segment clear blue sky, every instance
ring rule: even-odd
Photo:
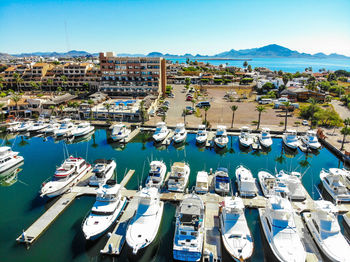
[[[350,0],[295,0],[291,1],[273,0],[223,0],[219,1],[199,0],[128,0],[78,0],[74,1],[26,0],[0,0],[0,52],[12,53],[42,51],[50,51],[85,50],[90,52],[113,51],[120,53],[147,53],[153,51],[178,54],[189,53],[213,54],[232,49],[241,49],[257,47],[273,43],[279,44],[294,50],[311,53],[322,52],[329,54],[334,52],[350,56]]]

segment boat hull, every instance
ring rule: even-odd
[[[20,165],[23,161],[24,163],[24,158],[21,156],[16,156],[15,160],[13,161],[12,161],[11,165],[7,165],[0,168],[0,176],[7,171],[17,166],[18,165]]]

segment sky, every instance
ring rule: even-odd
[[[350,56],[350,0],[295,0],[291,1],[279,0],[176,0],[77,0],[73,1],[57,0],[0,0],[0,52],[13,54],[25,52],[48,51],[66,52],[70,50],[81,50],[93,52],[113,51],[117,53],[145,54],[155,51],[164,53],[179,54],[188,53],[213,55],[224,51],[259,47],[270,44],[278,44],[294,50],[313,54],[318,52],[343,54]]]

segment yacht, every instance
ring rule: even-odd
[[[315,131],[311,130],[309,130],[305,135],[301,137],[302,142],[308,147],[315,150],[319,149],[321,146],[321,144],[319,142]]]
[[[121,214],[126,205],[127,201],[126,197],[122,197],[120,192],[121,190],[121,185],[116,183],[116,181],[112,180],[108,180],[105,184],[100,186],[97,190],[96,202],[94,204],[91,211],[82,224],[82,228],[84,235],[87,240],[94,240],[98,238],[104,234],[108,230]]]
[[[83,136],[90,133],[90,132],[94,131],[95,127],[90,125],[90,123],[88,122],[83,122],[79,124],[75,127],[77,128],[72,131],[72,135],[75,137],[78,137]]]
[[[159,188],[163,185],[166,174],[167,169],[165,163],[162,161],[152,161],[150,164],[150,170],[148,176],[146,180],[146,187],[154,187]]]
[[[294,219],[294,212],[291,204],[289,200],[280,196],[275,195],[267,199],[267,208],[259,208],[259,216],[263,231],[267,241],[274,255],[279,261],[298,262],[305,262],[306,256],[306,252],[297,230]]]
[[[273,143],[270,133],[270,129],[268,128],[262,128],[262,130],[258,137],[259,139],[260,144],[264,147],[266,148],[270,147]]]
[[[330,167],[329,172],[333,174],[338,174],[342,177],[342,181],[346,187],[350,190],[350,172],[344,168],[340,169],[341,168],[331,168]]]
[[[182,162],[176,162],[172,165],[171,169],[171,173],[168,182],[168,190],[171,191],[180,192],[184,192],[189,182],[190,168],[186,163]]]
[[[123,140],[127,138],[131,132],[131,130],[127,128],[125,124],[119,123],[120,124],[115,124],[112,128],[111,138],[115,141],[119,141]]]
[[[336,217],[338,211],[335,205],[328,201],[322,200],[318,200],[313,202],[315,207],[310,213],[304,213],[304,219],[309,230],[314,240],[319,248],[326,257],[331,261],[350,261],[349,257],[350,253],[350,247],[349,243],[345,238],[341,231],[338,221],[337,216]]]
[[[176,128],[173,136],[172,139],[175,143],[180,143],[185,141],[187,136],[187,132],[183,123],[180,123],[176,125]]]
[[[6,146],[1,146],[0,149],[0,174],[2,174],[8,170],[18,165],[24,161],[24,159],[23,157],[18,155],[20,153],[16,152],[12,151],[12,150],[10,147]]]
[[[284,197],[285,197],[289,194],[287,186],[284,183],[280,181],[274,176],[268,172],[264,171],[259,171],[258,176],[259,181],[262,191],[263,195],[267,198],[268,198],[274,195],[279,194]]]
[[[199,144],[205,143],[208,137],[208,132],[206,130],[206,126],[204,125],[200,125],[199,124],[198,129],[196,136],[196,142]]]
[[[60,127],[60,124],[58,123],[50,123],[46,128],[44,131],[46,135],[50,134],[54,134]]]
[[[16,122],[11,122],[7,124],[7,129],[5,129],[9,132],[21,132],[17,129],[23,124],[27,122],[22,122],[14,121]]]
[[[204,204],[201,198],[198,195],[193,194],[189,195],[186,195],[184,199],[180,204],[177,210],[176,215],[176,219],[175,232],[173,244],[173,259],[181,261],[198,261],[201,259],[203,247],[204,223]]]
[[[242,166],[237,167],[237,168],[235,173],[239,192],[242,197],[255,197],[257,194],[258,190],[256,184],[256,180],[253,176],[250,170]]]
[[[53,133],[58,137],[67,135],[71,134],[76,127],[71,121],[70,119],[64,119],[61,124],[58,130],[57,130]]]
[[[283,134],[282,138],[283,142],[288,148],[293,149],[293,150],[298,148],[300,144],[300,142],[298,138],[297,133],[295,130],[288,130]]]
[[[214,175],[214,178],[215,192],[221,194],[228,194],[230,191],[230,179],[228,174],[228,170],[225,168],[221,167],[217,169]]]
[[[41,120],[40,120],[36,122],[29,127],[28,126],[27,131],[32,132],[38,132],[44,129],[49,125],[47,124]]]
[[[250,147],[254,142],[254,140],[249,127],[244,126],[241,128],[241,132],[239,136],[239,141],[242,146],[246,147]]]
[[[33,123],[32,121],[24,121],[26,122],[22,122],[20,126],[17,129],[18,132],[24,132],[29,131],[28,129],[32,127]]]
[[[276,176],[281,186],[282,184],[286,186],[288,190],[286,192],[288,196],[291,200],[302,201],[306,199],[305,189],[304,188],[301,181],[302,175],[298,172],[294,172],[286,173],[285,171],[281,170],[280,172],[276,174]]]
[[[224,126],[218,125],[217,128],[216,134],[214,138],[214,144],[220,148],[224,148],[226,147],[229,140],[227,136],[226,130],[226,126]]]
[[[153,187],[148,188],[146,187],[139,191],[136,197],[138,198],[138,206],[134,216],[129,223],[126,233],[126,241],[128,245],[132,250],[132,254],[136,255],[138,251],[146,247],[151,244],[156,237],[161,223],[163,212],[164,207],[164,203],[160,200],[160,196],[157,188]]]
[[[208,193],[209,189],[209,180],[208,173],[204,171],[198,171],[196,178],[196,181],[195,190],[197,194],[204,194]]]
[[[91,186],[97,186],[104,185],[107,181],[113,177],[116,167],[116,162],[113,160],[99,159],[95,161],[95,165],[92,169],[92,176],[90,177],[89,184]]]
[[[166,126],[164,122],[160,122],[158,123],[157,124],[156,129],[153,135],[153,138],[155,142],[159,142],[164,140],[167,136],[169,134],[169,130]]]
[[[244,211],[244,205],[243,200],[239,197],[225,197],[223,202],[222,211],[220,215],[221,237],[225,248],[235,261],[239,262],[241,261],[245,261],[251,257],[254,249],[253,239],[247,223]]]
[[[61,166],[57,169],[52,180],[48,182],[43,182],[41,190],[41,197],[46,196],[50,197],[54,197],[60,195],[64,193],[77,183],[85,174],[91,170],[91,165],[87,163],[84,159],[80,158],[76,158],[71,156],[65,160]]]
[[[327,172],[323,169],[320,173],[320,178],[323,185],[323,186],[332,198],[337,202],[350,202],[350,193],[348,188],[347,188],[343,182],[344,181],[342,175],[338,172]]]

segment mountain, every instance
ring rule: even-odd
[[[334,54],[327,55],[323,53],[317,53],[313,55],[305,53],[301,53],[276,44],[271,44],[258,48],[244,49],[238,50],[232,49],[212,56],[196,54],[197,55],[188,54],[180,55],[167,53],[163,54],[159,52],[152,52],[146,55],[140,54],[128,54],[126,53],[118,54],[118,56],[122,56],[157,57],[161,56],[168,59],[175,58],[190,58],[194,59],[205,58],[268,58],[314,58],[325,59],[329,58],[334,59],[349,59],[350,57],[333,53]],[[98,56],[98,53],[89,53],[85,51],[79,51],[73,50],[65,53],[49,52],[41,52],[29,53],[15,54],[11,56],[23,57],[25,56],[62,57],[92,56]]]
[[[6,53],[0,53],[0,59],[13,59],[13,56],[10,55]]]

